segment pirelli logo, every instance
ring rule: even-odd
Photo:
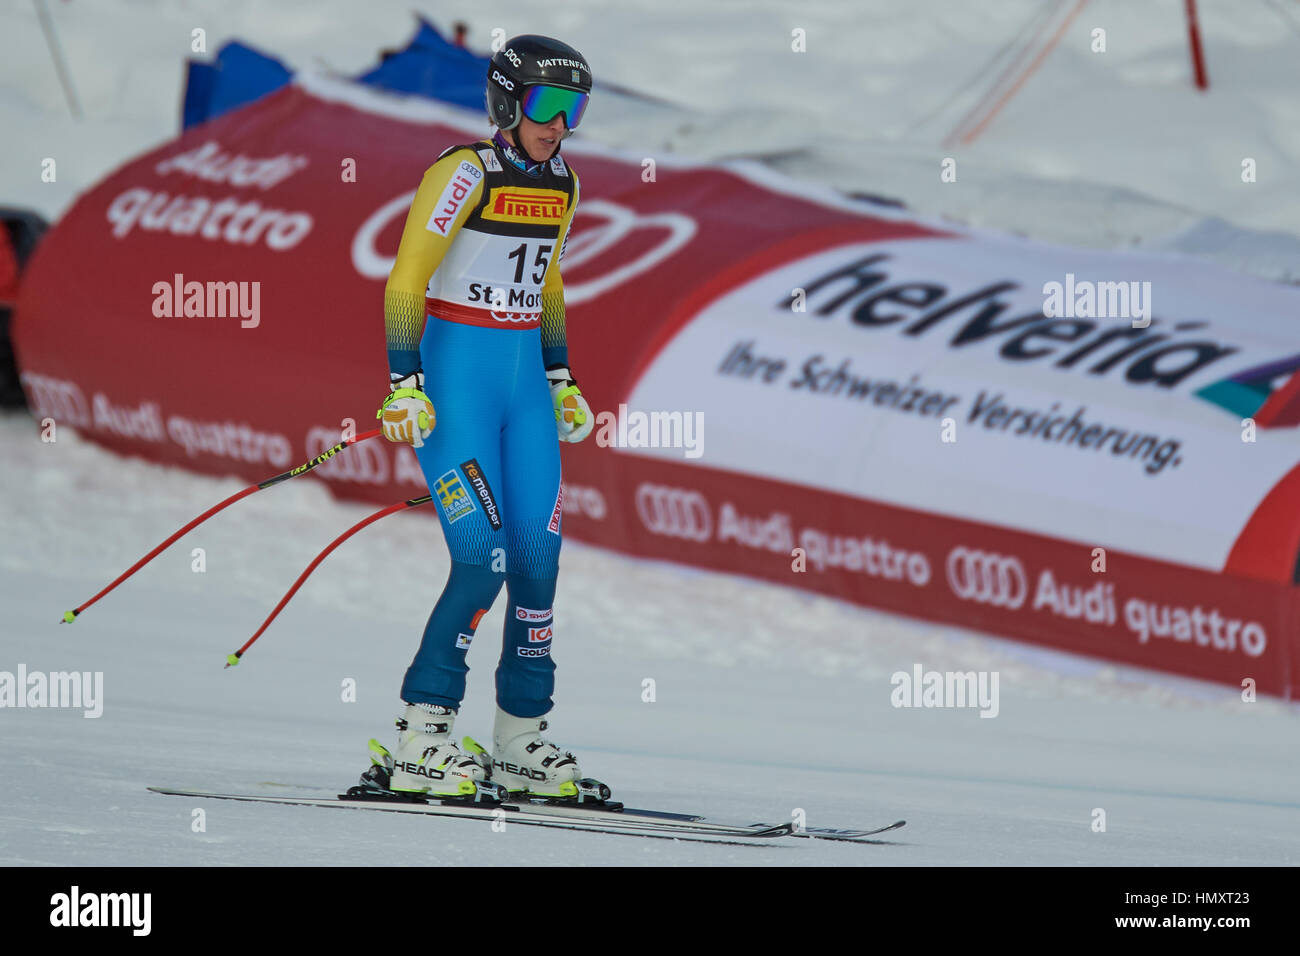
[[[520,187],[495,187],[490,192],[489,200],[482,213],[482,218],[502,222],[558,225],[563,218],[567,205],[567,194],[556,190],[535,189]]]

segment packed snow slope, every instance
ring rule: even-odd
[[[557,701],[551,736],[580,755],[584,772],[608,781],[628,805],[698,812],[743,823],[788,821],[801,808],[809,826],[861,827],[908,819],[887,845],[861,846],[789,840],[755,847],[714,846],[507,826],[502,834],[483,823],[297,807],[204,802],[147,793],[147,785],[318,796],[346,787],[367,766],[366,738],[393,743],[400,682],[450,565],[434,515],[404,512],[363,531],[332,555],[236,668],[224,669],[225,656],[246,640],[313,555],[370,509],[335,501],[316,478],[298,479],[244,499],[188,536],[70,625],[58,621],[176,528],[241,486],[111,455],[63,428],[46,444],[26,415],[0,416],[5,478],[0,510],[0,672],[103,672],[102,716],[75,709],[0,707],[0,865],[389,865],[394,845],[427,865],[683,864],[700,865],[1209,865],[1300,864],[1300,770],[1294,709],[1274,700],[1245,701],[1232,689],[1116,669],[983,636],[919,623],[745,579],[634,560],[566,541],[556,602]],[[998,710],[895,708],[891,674],[923,669],[998,672]],[[469,690],[456,730],[489,739],[503,599],[481,624],[469,654]],[[195,832],[193,810],[202,808],[207,829]],[[1097,809],[1105,812],[1105,832],[1093,830]]]

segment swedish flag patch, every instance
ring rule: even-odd
[[[449,523],[453,523],[463,517],[474,511],[476,507],[461,481],[457,471],[453,469],[441,476],[436,483],[434,490]]]

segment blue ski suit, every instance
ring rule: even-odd
[[[400,375],[425,369],[425,391],[435,408],[436,426],[416,454],[437,510],[451,558],[451,570],[402,685],[401,699],[459,708],[466,690],[466,654],[481,619],[505,585],[509,603],[496,679],[497,704],[515,717],[539,717],[553,708],[553,606],[561,541],[562,484],[558,434],[545,368],[567,364],[563,291],[559,264],[579,195],[578,177],[559,154],[541,165],[527,160],[498,133],[494,139],[450,147],[425,174],[408,214],[397,258],[385,291],[385,316],[390,372]]]

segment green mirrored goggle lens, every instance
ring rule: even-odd
[[[525,90],[521,103],[524,115],[534,122],[547,123],[560,113],[564,114],[567,127],[572,130],[577,128],[585,111],[589,98],[589,94],[571,90],[547,86],[532,86]]]

